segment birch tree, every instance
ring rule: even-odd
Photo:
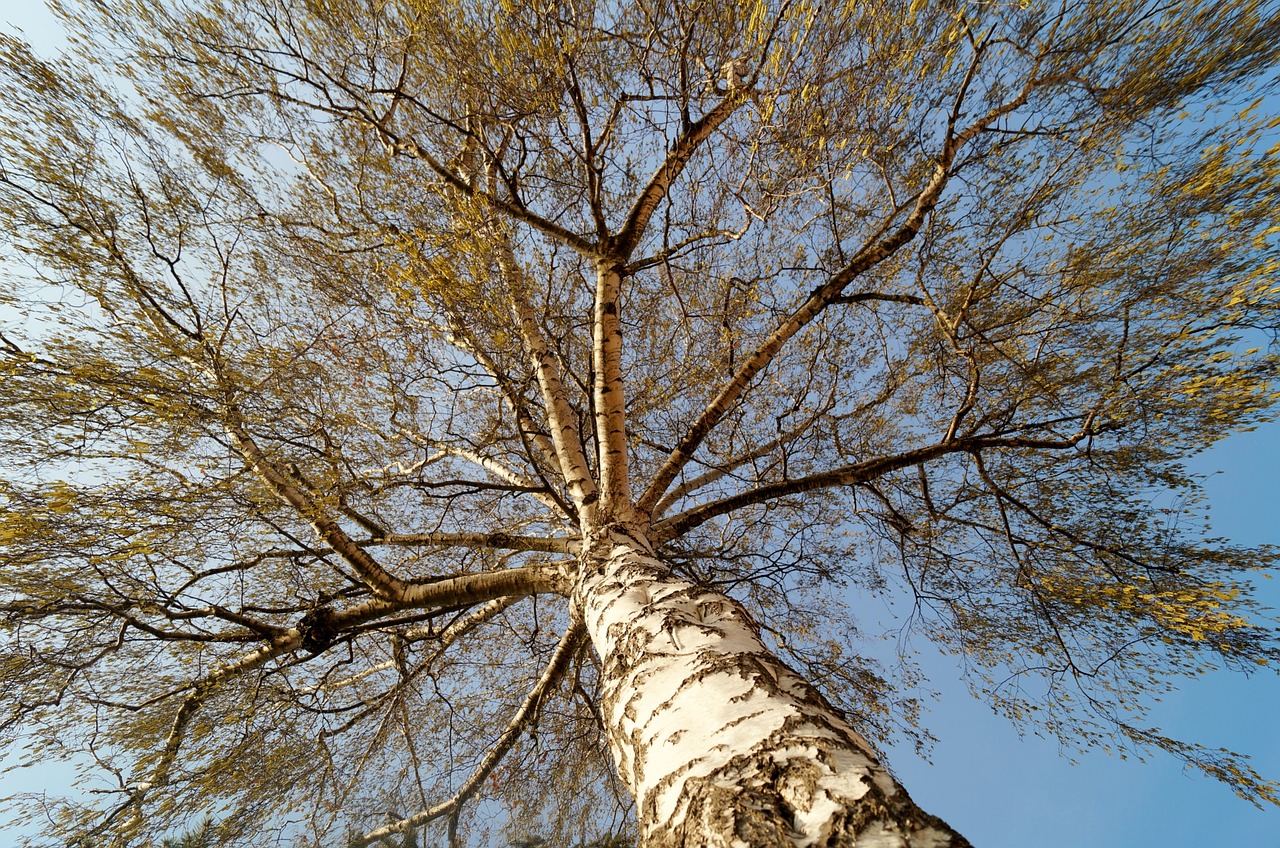
[[[1249,594],[1275,555],[1212,537],[1183,458],[1273,415],[1280,175],[1273,101],[1280,15],[1261,2],[618,2],[419,0],[100,0],[61,8],[76,47],[52,60],[5,36],[0,192],[7,241],[0,360],[1,725],[6,743],[80,768],[80,795],[16,799],[27,814],[53,820],[52,844],[143,845],[207,810],[230,844],[485,844],[503,827],[567,845],[634,829],[640,846],[965,846],[962,835],[915,805],[877,753],[889,738],[923,738],[910,683],[874,659],[875,621],[858,615],[889,596],[908,599],[911,631],[964,655],[997,710],[1073,747],[1161,748],[1262,804],[1277,792],[1237,754],[1165,737],[1143,720],[1152,697],[1211,668],[1265,671],[1277,661],[1277,625]]]

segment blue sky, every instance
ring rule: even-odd
[[[1172,848],[1211,845],[1280,848],[1280,809],[1258,810],[1222,785],[1184,769],[1176,759],[1156,752],[1144,763],[1099,753],[1082,756],[1075,766],[1059,753],[1057,742],[1031,736],[1020,738],[1012,726],[970,695],[949,658],[927,662],[931,685],[943,694],[926,721],[939,739],[930,763],[921,762],[910,749],[890,753],[890,763],[920,806],[950,822],[978,848],[1128,848],[1133,845]],[[1248,677],[1223,672],[1193,681],[1165,699],[1152,714],[1152,723],[1176,738],[1250,754],[1254,768],[1270,779],[1280,779],[1280,676],[1272,669]],[[1280,543],[1280,422],[1224,441],[1192,462],[1192,469],[1206,475],[1214,532],[1245,544]],[[1272,607],[1280,607],[1280,577],[1260,585],[1260,596]]]
[[[1021,738],[1012,726],[970,696],[950,658],[922,657],[932,687],[942,693],[926,721],[939,739],[930,763],[921,762],[910,749],[890,753],[890,764],[921,806],[949,821],[979,848],[1129,848],[1136,845],[1172,848],[1211,845],[1280,848],[1280,808],[1260,811],[1215,782],[1185,771],[1175,759],[1156,753],[1145,763],[1099,754],[1087,755],[1074,765],[1059,753],[1057,743],[1030,735]],[[1280,679],[1274,671],[1263,670],[1249,678],[1221,673],[1192,682],[1160,704],[1151,721],[1175,737],[1252,754],[1254,767],[1265,776],[1280,780]],[[1231,438],[1197,458],[1192,469],[1206,475],[1215,533],[1245,544],[1280,543],[1280,423]],[[17,25],[44,53],[57,43],[56,30],[44,9],[34,6],[0,13],[8,31]],[[16,791],[59,791],[70,776],[64,769],[29,769],[0,777],[0,797]],[[1280,578],[1263,584],[1261,595],[1272,607],[1280,607]],[[0,848],[21,834],[0,824]]]

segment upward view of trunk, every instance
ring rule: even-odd
[[[722,846],[735,848],[777,846],[874,846],[878,848],[937,848],[970,844],[944,822],[920,810],[878,761],[869,744],[808,684],[769,651],[742,606],[724,595],[673,577],[665,564],[651,554],[645,540],[616,531],[590,553],[574,597],[602,663],[603,712],[612,753],[622,779],[635,795],[641,844],[647,848]]]
[[[79,777],[58,791],[0,792],[0,818],[42,828],[32,847],[125,848],[158,844],[208,811],[225,846],[635,845],[639,848],[962,848],[969,841],[918,806],[879,759],[895,740],[922,742],[917,666],[908,655],[879,663],[873,640],[892,631],[960,656],[994,709],[1067,749],[1165,750],[1262,806],[1280,795],[1239,753],[1162,736],[1148,710],[1170,686],[1203,674],[1280,668],[1280,629],[1257,580],[1280,565],[1280,548],[1232,543],[1209,526],[1200,470],[1183,463],[1231,434],[1280,417],[1280,240],[1275,69],[1280,67],[1280,16],[1254,0],[1066,3],[637,2],[49,0],[69,38],[47,52],[0,32],[0,690],[0,745],[16,767],[61,761]],[[980,842],[977,824],[939,798],[936,809]]]

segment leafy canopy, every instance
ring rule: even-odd
[[[855,618],[864,601],[906,592],[915,604],[909,627],[964,655],[999,710],[1076,746],[1158,746],[1261,802],[1278,796],[1238,755],[1166,738],[1143,723],[1144,704],[1180,679],[1224,666],[1249,671],[1277,662],[1276,626],[1249,594],[1275,555],[1211,537],[1183,458],[1274,415],[1280,168],[1274,97],[1280,14],[1268,3],[621,2],[98,0],[59,9],[78,41],[68,56],[41,60],[16,38],[0,38],[0,207],[7,244],[0,291],[0,624],[0,728],[32,758],[67,757],[81,768],[86,795],[51,809],[61,835],[138,840],[214,810],[230,838],[341,840],[421,808],[456,837],[504,820],[565,845],[625,824],[630,806],[603,759],[592,654],[565,634],[578,546],[598,492],[633,511],[674,571],[744,600],[773,644],[875,740],[918,735],[910,671],[877,667]]]

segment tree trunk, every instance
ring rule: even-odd
[[[807,683],[766,648],[744,607],[726,596],[672,577],[668,566],[652,555],[644,539],[614,531],[589,553],[574,597],[602,663],[603,714],[613,757],[622,778],[636,797],[641,847],[750,848],[769,846],[875,846],[879,848],[957,848],[970,844],[942,821],[921,811],[897,782],[878,763],[869,744]]]

